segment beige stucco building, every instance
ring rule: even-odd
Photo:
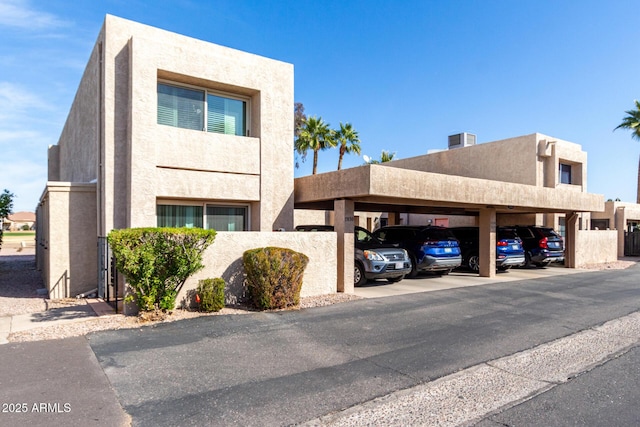
[[[58,144],[49,149],[49,179],[38,208],[39,219],[37,260],[52,298],[72,296],[96,288],[101,279],[99,239],[115,228],[170,226],[189,226],[215,228],[220,234],[205,256],[207,267],[189,283],[194,287],[198,278],[221,276],[229,281],[237,277],[238,261],[244,250],[262,245],[282,245],[306,253],[311,259],[302,295],[335,292],[335,282],[313,274],[321,257],[326,269],[325,253],[335,253],[335,234],[295,236],[272,231],[293,228],[293,157],[282,154],[293,152],[293,65],[187,37],[108,15],[91,54]]]
[[[438,224],[437,220],[453,225],[477,225],[481,231],[481,275],[491,276],[496,273],[490,266],[495,265],[495,229],[501,225],[546,225],[560,230],[566,236],[566,266],[575,267],[587,264],[615,260],[617,243],[615,231],[589,231],[590,212],[603,211],[604,201],[603,196],[587,193],[587,156],[580,145],[541,134],[534,134],[499,141],[469,145],[410,158],[296,179],[295,192],[296,209],[333,209],[336,230],[352,230],[356,212],[383,212],[389,224]],[[346,279],[337,288],[349,286]],[[296,220],[305,216],[296,214]]]
[[[215,228],[219,234],[204,256],[205,269],[190,278],[182,292],[193,289],[202,277],[222,277],[227,281],[230,301],[242,294],[242,253],[247,249],[264,246],[285,246],[304,253],[310,258],[302,290],[302,296],[353,291],[353,225],[371,228],[384,212],[389,223],[423,223],[449,220],[481,227],[480,275],[494,276],[496,226],[510,224],[548,225],[561,230],[566,237],[566,266],[573,267],[617,256],[616,230],[589,230],[592,213],[604,211],[603,196],[587,193],[587,155],[578,144],[538,134],[452,149],[378,165],[370,165],[294,179],[293,148],[293,65],[227,48],[108,15],[93,49],[58,144],[49,148],[49,177],[37,210],[37,263],[52,298],[62,298],[109,287],[105,237],[114,228],[176,226]],[[318,233],[279,232],[310,221],[334,224],[336,232]]]

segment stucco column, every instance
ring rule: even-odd
[[[495,277],[496,273],[496,208],[486,208],[480,210],[479,221],[479,273],[481,277]]]
[[[351,200],[340,199],[334,201],[334,208],[335,218],[334,229],[337,234],[337,292],[354,293],[354,202]]]
[[[399,225],[400,221],[400,216],[399,212],[388,212],[388,220],[387,224],[390,225]]]
[[[627,231],[626,222],[626,215],[625,206],[615,208],[614,221],[614,227],[616,228],[618,237],[618,256],[620,257],[624,256],[625,250],[625,232]]]
[[[565,253],[565,267],[572,268],[576,268],[577,262],[576,263],[577,257],[576,258],[577,246],[578,220],[579,216],[577,212],[569,212],[566,216],[566,230]]]

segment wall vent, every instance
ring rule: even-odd
[[[476,135],[468,133],[461,133],[459,134],[452,135],[448,137],[448,148],[451,149],[471,146],[476,144]]]

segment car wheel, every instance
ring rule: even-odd
[[[402,276],[390,278],[387,278],[387,281],[390,283],[395,283],[401,281],[404,277],[404,275]]]
[[[479,257],[477,254],[473,254],[471,255],[470,255],[467,261],[467,265],[469,269],[475,272],[479,272]]]
[[[367,281],[366,276],[365,278],[364,268],[359,264],[361,263],[355,263],[354,272],[354,285],[356,286],[360,286],[364,285]]]
[[[530,268],[532,265],[531,257],[531,253],[527,251],[526,253],[525,251],[525,262],[523,265],[523,267]]]
[[[411,278],[415,278],[418,275],[417,264],[416,260],[412,257],[410,258],[411,264],[411,270],[409,274],[407,274],[407,277]]]

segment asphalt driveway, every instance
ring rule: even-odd
[[[636,311],[640,308],[640,267],[625,270],[567,274],[429,292],[413,293],[386,298],[371,298],[332,306],[296,311],[208,317],[137,329],[95,333],[90,336],[90,344],[125,409],[132,417],[134,425],[289,425],[303,422],[490,360],[524,350]]]

